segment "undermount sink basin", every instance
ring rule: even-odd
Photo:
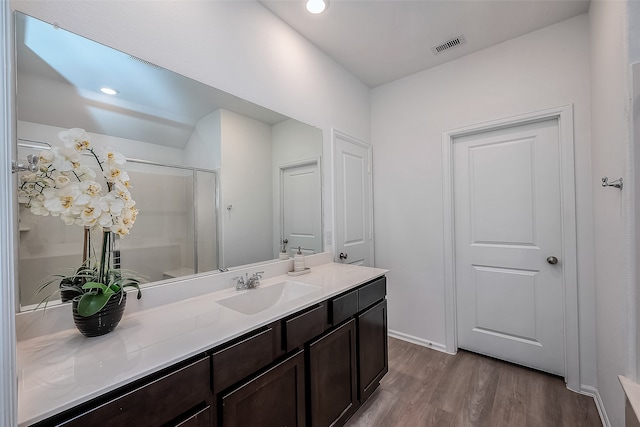
[[[258,313],[282,303],[288,302],[309,294],[321,288],[317,286],[288,280],[267,286],[249,290],[239,294],[216,301],[218,304],[243,314],[250,315]]]

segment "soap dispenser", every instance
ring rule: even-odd
[[[288,242],[288,239],[283,239],[282,241],[281,250],[279,253],[279,259],[281,260],[285,260],[289,259],[289,256],[286,249],[286,246]]]
[[[297,251],[294,255],[294,272],[301,272],[305,270],[305,258],[302,252],[301,251],[301,247],[299,246]]]

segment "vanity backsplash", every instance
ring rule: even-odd
[[[265,264],[257,264],[238,268],[225,272],[209,272],[178,279],[173,279],[158,283],[154,281],[154,286],[143,289],[143,297],[139,300],[133,297],[128,299],[125,317],[141,310],[146,310],[172,303],[196,297],[228,288],[235,287],[235,282],[232,278],[247,273],[252,274],[257,271],[264,271],[262,275],[265,280],[276,276],[283,275],[293,270],[293,259],[276,261]],[[70,305],[66,304],[49,305],[44,309],[23,312],[16,315],[16,325],[17,341],[21,341],[58,332],[63,330],[75,328],[72,317]],[[306,266],[311,268],[333,262],[333,252],[324,252],[319,254],[311,255],[305,257]]]

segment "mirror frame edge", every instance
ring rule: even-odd
[[[0,57],[3,66],[1,71],[2,81],[0,88],[0,114],[2,118],[3,129],[0,144],[0,209],[9,214],[0,216],[0,228],[4,236],[12,236],[12,239],[0,239],[0,364],[4,373],[0,378],[0,422],[4,425],[17,425],[17,388],[16,341],[15,318],[18,297],[16,276],[17,262],[15,251],[17,236],[17,199],[13,187],[15,180],[11,170],[11,160],[15,157],[14,142],[16,134],[15,124],[15,81],[14,32],[13,15],[9,2],[5,1],[0,8]]]

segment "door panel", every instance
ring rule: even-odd
[[[321,183],[318,162],[282,168],[281,192],[282,196],[282,222],[283,238],[288,240],[288,251],[292,256],[300,246],[302,251],[309,254],[321,252],[322,248],[321,217]]]
[[[545,261],[548,256],[562,257],[559,144],[557,120],[554,119],[460,137],[454,140],[454,181],[457,321],[458,343],[460,347],[559,375],[564,375],[564,341],[562,261],[553,266]]]
[[[372,266],[373,261],[372,248],[372,233],[371,226],[372,222],[371,203],[371,162],[370,147],[355,143],[338,134],[334,134],[335,150],[336,219],[336,254],[346,255],[347,259],[336,256],[337,261],[353,264]]]
[[[470,179],[472,243],[507,244],[533,244],[534,228],[533,200],[532,163],[531,158],[532,138],[500,141],[494,144],[482,145],[469,147],[470,162],[469,167]]]

